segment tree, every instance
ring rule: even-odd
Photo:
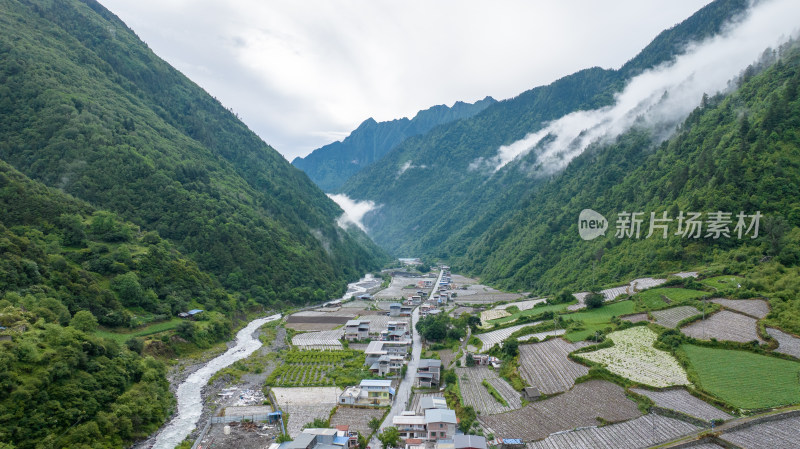
[[[604,298],[601,294],[592,292],[585,299],[585,304],[587,308],[592,309],[598,308],[602,306],[604,302]]]
[[[378,438],[382,445],[382,449],[387,449],[391,447],[395,447],[399,441],[399,430],[395,427],[388,427],[380,434],[379,434]]]
[[[90,333],[96,330],[98,325],[98,322],[94,315],[90,312],[85,310],[82,310],[75,313],[70,322],[70,326],[74,328],[85,332]]]
[[[471,353],[467,353],[465,357],[465,363],[466,367],[471,367],[475,366],[475,363],[473,355]]]
[[[504,353],[511,357],[515,357],[518,353],[518,349],[519,343],[516,338],[510,338],[503,342],[503,346],[502,349]]]
[[[374,417],[368,422],[368,426],[372,431],[373,433],[377,431],[381,424],[381,422],[379,418]]]

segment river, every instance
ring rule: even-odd
[[[157,436],[153,449],[173,449],[185,439],[195,427],[202,413],[203,408],[201,394],[202,390],[215,373],[239,360],[247,357],[261,347],[262,343],[255,335],[260,327],[268,322],[282,318],[280,313],[271,316],[254,320],[238,332],[236,338],[236,344],[221,355],[213,359],[201,368],[190,375],[178,388],[176,394],[178,406],[177,414],[170,422]]]
[[[246,358],[261,347],[262,343],[256,336],[257,330],[264,324],[281,318],[281,313],[267,317],[257,319],[251,322],[237,333],[235,346],[229,349],[223,354],[213,359],[201,368],[190,375],[177,389],[176,395],[178,406],[177,413],[169,423],[156,437],[152,449],[173,449],[187,437],[195,427],[202,414],[203,406],[201,394],[202,390],[215,373],[239,360]],[[363,278],[348,285],[347,291],[341,299],[348,299],[355,295],[362,293],[380,285],[382,280],[374,278],[370,273]]]

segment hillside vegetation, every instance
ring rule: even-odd
[[[346,282],[379,265],[383,254],[357,229],[342,230],[335,223],[342,211],[306,177],[261,140],[220,103],[152,53],[123,23],[93,0],[43,3],[20,0],[2,0],[0,47],[0,157],[26,175],[111,212],[172,242],[204,270],[213,273],[225,287],[263,303],[320,301],[342,293]]]

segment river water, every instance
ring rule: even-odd
[[[190,375],[178,388],[176,394],[178,405],[177,415],[170,422],[157,436],[153,449],[173,449],[184,440],[195,427],[202,413],[202,404],[201,391],[215,373],[239,360],[247,357],[261,347],[262,343],[254,334],[264,324],[281,318],[280,313],[267,317],[257,319],[251,322],[237,333],[235,346],[229,349],[223,354],[213,359],[201,368]]]
[[[176,394],[178,406],[177,414],[170,422],[156,437],[153,449],[173,449],[185,439],[195,427],[202,414],[203,407],[201,394],[202,390],[215,373],[239,360],[244,359],[261,347],[262,343],[255,335],[257,330],[264,324],[281,318],[281,313],[271,316],[254,320],[237,333],[235,346],[229,349],[223,354],[213,359],[201,368],[190,375],[178,388]],[[347,291],[341,299],[345,300],[380,285],[382,280],[374,278],[370,273],[363,278],[348,285]]]

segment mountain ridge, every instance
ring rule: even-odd
[[[344,139],[321,147],[304,157],[298,157],[291,161],[293,165],[303,170],[323,191],[335,193],[348,178],[381,158],[389,151],[410,137],[426,133],[437,126],[477,114],[497,101],[489,96],[474,103],[456,101],[451,108],[445,105],[436,105],[419,111],[410,119],[406,117],[380,122],[370,118],[366,119]]]

